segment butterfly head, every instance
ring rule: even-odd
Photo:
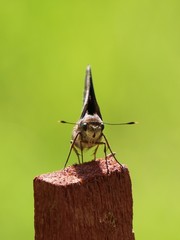
[[[96,141],[101,138],[103,129],[104,129],[104,125],[102,120],[101,119],[97,114],[91,115],[86,114],[79,122],[78,127],[78,129],[81,133],[82,138],[87,141]]]

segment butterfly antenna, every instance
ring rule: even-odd
[[[58,123],[60,123],[71,124],[75,125],[76,123],[64,121],[65,120],[59,120]]]
[[[137,124],[139,122],[133,122],[119,123],[106,123],[106,122],[103,124],[110,125],[128,125]]]

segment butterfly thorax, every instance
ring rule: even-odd
[[[92,115],[90,115],[86,113],[84,117],[78,121],[73,130],[72,138],[74,139],[77,134],[79,133],[79,134],[75,143],[75,146],[82,150],[86,148],[90,148],[98,144],[101,140],[102,136],[102,132],[104,128],[104,126],[103,122],[100,117],[96,114]]]

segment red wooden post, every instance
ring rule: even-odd
[[[58,171],[52,173],[40,175],[34,179],[35,218],[35,240],[134,240],[134,234],[132,228],[132,219],[133,215],[132,208],[132,201],[131,182],[128,170],[126,167],[122,167],[111,157],[108,158],[109,175],[107,175],[107,169],[105,160],[101,159],[78,165],[68,167],[64,170]]]

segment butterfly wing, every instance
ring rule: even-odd
[[[86,70],[85,85],[84,90],[83,107],[81,115],[81,120],[85,115],[86,113],[90,115],[92,115],[97,114],[102,120],[102,116],[100,110],[100,109],[97,102],[93,85],[91,69],[90,65],[89,64]]]

